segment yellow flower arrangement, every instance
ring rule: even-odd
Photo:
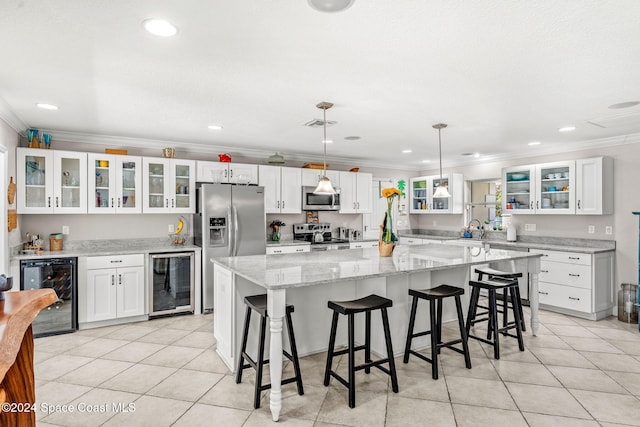
[[[394,234],[393,229],[392,212],[393,200],[398,197],[404,194],[398,188],[389,187],[381,190],[381,196],[387,199],[387,212],[385,213],[385,217],[381,226],[381,240],[385,243],[391,244],[398,240],[397,236]]]

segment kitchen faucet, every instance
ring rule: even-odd
[[[471,226],[475,221],[477,224],[477,229],[480,233],[480,239],[484,239],[485,235],[485,231],[481,224],[481,223],[477,218],[476,220],[475,218],[470,221],[469,225],[471,228]]]

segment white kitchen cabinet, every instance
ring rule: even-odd
[[[531,249],[530,253],[542,253],[541,264],[541,270],[538,277],[539,293],[539,301],[544,308],[593,320],[597,320],[611,315],[613,307],[613,251],[590,254],[549,250]]]
[[[153,158],[143,157],[143,213],[195,213],[195,161],[169,158]]]
[[[217,341],[216,350],[228,367],[236,367],[235,359],[236,343],[236,308],[234,302],[236,291],[235,277],[229,270],[214,264],[213,269],[214,299],[213,321],[214,329],[214,336]]]
[[[424,243],[423,239],[419,238],[409,237],[399,237],[399,239],[398,243],[401,245],[420,245]]]
[[[198,160],[196,163],[196,182],[219,183],[244,184],[258,185],[258,165],[224,162],[202,161]]]
[[[502,170],[502,178],[504,185],[502,201],[503,212],[514,214],[563,214],[600,215],[613,213],[613,159],[605,157],[593,158],[506,168]]]
[[[95,322],[144,315],[145,309],[144,254],[134,254],[132,255],[88,257],[86,261],[86,291],[84,301],[80,301],[87,306],[80,313],[80,322]]]
[[[302,186],[316,187],[319,181],[323,176],[325,172],[320,169],[302,168]],[[334,188],[340,187],[340,171],[332,170],[326,170],[326,176],[329,178]]]
[[[91,197],[88,206],[88,213],[142,213],[142,158],[138,156],[113,155],[96,153],[88,153],[88,160],[88,193]]]
[[[598,157],[596,158],[582,159],[576,161],[576,192],[575,196],[576,204],[576,214],[587,215],[602,215],[613,214],[613,195],[614,191],[613,182],[613,159],[608,157]]]
[[[266,246],[266,255],[283,254],[299,253],[306,252],[310,252],[310,245],[290,245],[286,246]]]
[[[447,187],[451,197],[445,198],[434,198],[433,195],[440,182],[440,175],[432,176],[415,177],[410,179],[410,208],[409,213],[417,213],[421,214],[432,213],[459,214],[463,212],[463,175],[451,173],[442,175],[442,179]]]
[[[301,213],[302,197],[301,189],[302,177],[301,169],[297,168],[282,167],[265,165],[258,165],[259,181],[259,185],[264,187],[265,197],[265,209],[266,213],[280,213],[284,214],[289,213]]]
[[[36,214],[59,213],[68,214],[87,213],[87,154],[79,152],[25,148],[17,148],[16,152],[17,194],[17,210],[19,214]]]
[[[345,172],[341,171],[339,174],[340,190],[340,204],[341,208],[339,213],[370,213],[372,210],[372,174],[368,173]]]
[[[354,249],[378,247],[379,242],[377,241],[353,241],[351,242],[350,243],[350,249]]]

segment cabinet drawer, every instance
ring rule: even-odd
[[[93,257],[87,257],[87,269],[93,269],[114,268],[136,266],[144,266],[144,254],[129,254],[127,255],[99,256]]]
[[[539,303],[584,312],[591,313],[591,291],[586,289],[560,285],[549,283],[539,282]]]
[[[572,286],[588,289],[591,289],[591,266],[585,265],[578,265],[556,262],[543,261],[541,264],[541,270],[539,276],[539,281]]]
[[[539,253],[543,254],[541,261],[548,261],[584,265],[591,265],[592,263],[591,255],[589,254],[569,252],[557,251],[534,249],[530,249],[530,253]]]
[[[287,254],[301,252],[310,252],[310,245],[295,245],[293,246],[284,246],[266,247],[266,255],[279,254]]]

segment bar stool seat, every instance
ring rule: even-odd
[[[412,305],[403,362],[408,363],[411,354],[432,364],[432,377],[434,380],[438,379],[438,356],[441,348],[445,347],[455,351],[464,355],[466,368],[471,369],[470,353],[468,349],[467,332],[465,327],[460,296],[464,294],[464,289],[444,284],[434,288],[421,290],[410,289],[408,294],[412,297]],[[459,328],[461,337],[460,339],[444,342],[441,341],[442,331],[442,303],[444,299],[454,297],[455,299]],[[414,333],[415,321],[419,299],[423,299],[429,301],[430,307],[430,330]],[[411,349],[411,346],[413,338],[426,335],[431,335],[431,358],[425,356]],[[462,350],[453,346],[462,343]]]
[[[254,408],[258,409],[260,405],[261,392],[271,388],[271,384],[262,384],[262,375],[264,365],[269,363],[269,359],[264,360],[264,353],[266,333],[266,320],[268,316],[267,309],[267,294],[261,294],[245,297],[244,301],[247,306],[243,334],[242,343],[236,376],[236,383],[241,383],[243,370],[250,367],[256,370],[256,375],[254,397]],[[295,376],[282,380],[281,384],[286,384],[296,382],[299,396],[304,394],[304,392],[298,356],[293,329],[291,315],[294,311],[294,305],[286,305],[285,314],[285,319],[291,350],[291,354],[284,350],[282,354],[293,363]],[[259,340],[259,345],[257,357],[258,361],[254,361],[246,352],[246,350],[251,314],[253,310],[261,316]]]
[[[373,294],[359,299],[348,301],[328,301],[328,307],[333,310],[333,314],[324,379],[324,385],[329,386],[331,376],[348,388],[349,408],[355,408],[355,372],[364,369],[368,375],[371,367],[376,367],[390,376],[392,383],[392,389],[396,394],[398,390],[397,378],[394,360],[387,312],[387,308],[392,307],[392,300]],[[387,358],[372,361],[371,356],[371,314],[372,310],[381,310],[387,353]],[[348,348],[343,350],[335,351],[335,341],[339,314],[347,315],[348,319]],[[365,345],[355,346],[354,321],[355,314],[365,312]],[[333,357],[342,354],[348,354],[348,381],[332,370]],[[355,366],[355,351],[365,350],[364,364]],[[388,364],[388,368],[381,366],[383,364]]]
[[[499,334],[512,337],[517,338],[520,351],[524,351],[524,343],[522,335],[522,320],[521,316],[522,310],[518,289],[518,281],[510,278],[495,276],[491,276],[490,278],[479,281],[470,281],[469,284],[472,290],[466,327],[468,337],[472,338],[491,345],[494,347],[494,359],[500,359],[499,340]],[[514,322],[507,322],[506,318],[502,327],[498,326],[498,317],[497,300],[496,296],[499,291],[504,292],[505,305],[503,309],[503,314],[507,312],[508,308],[506,304],[507,298],[510,298],[515,320]],[[480,290],[482,289],[487,290],[489,298],[488,317],[485,319],[476,319]],[[488,321],[488,330],[486,339],[470,333],[471,326],[481,321]],[[516,335],[510,334],[508,331],[512,329],[516,329]]]

